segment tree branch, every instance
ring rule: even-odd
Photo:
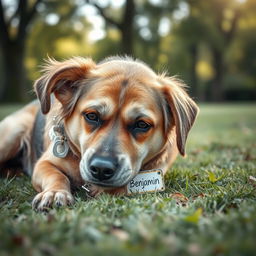
[[[4,9],[2,3],[2,1],[0,0],[0,36],[1,42],[5,42],[5,43],[9,41],[10,39],[8,31],[7,25],[5,21],[4,14]]]
[[[226,36],[227,43],[229,43],[232,39],[235,33],[237,28],[237,24],[240,17],[241,13],[239,9],[236,9],[235,12],[231,25],[231,27],[229,31],[227,31],[225,36]]]
[[[120,23],[119,23],[113,19],[112,19],[108,16],[106,14],[104,10],[105,9],[101,7],[96,3],[94,1],[86,0],[86,4],[87,3],[94,6],[99,12],[101,16],[105,19],[106,22],[112,25],[113,25],[119,29],[121,29],[122,24]]]
[[[18,16],[18,12],[19,8],[17,8],[15,12],[13,14],[9,19],[10,20],[6,21],[7,25],[7,28],[9,28],[14,18]]]

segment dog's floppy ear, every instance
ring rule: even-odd
[[[184,89],[185,85],[180,81],[172,77],[168,78],[164,77],[160,77],[160,82],[162,86],[162,93],[164,94],[165,102],[165,112],[166,118],[165,116],[166,128],[167,130],[171,128],[171,119],[173,117],[176,130],[177,142],[177,146],[179,151],[181,155],[185,156],[185,147],[187,136],[194,122],[196,117],[199,110],[196,104],[189,96]]]
[[[75,57],[71,59],[61,62],[51,59],[48,60],[43,70],[45,72],[44,75],[37,80],[34,85],[34,88],[41,105],[41,109],[44,114],[46,114],[49,112],[51,104],[51,99],[50,97],[51,93],[54,93],[56,98],[64,105],[72,96],[75,89],[76,90],[80,80],[85,79],[90,70],[95,67],[96,64],[90,59]]]

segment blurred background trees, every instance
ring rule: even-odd
[[[39,71],[44,59],[50,56],[60,60],[76,55],[91,56],[94,60],[99,60],[110,55],[130,55],[140,59],[159,72],[167,71],[171,75],[176,75],[185,81],[190,87],[190,92],[197,100],[210,101],[237,100],[256,100],[256,0],[121,0],[117,1],[107,0],[0,0],[0,101],[11,102],[27,101],[33,97],[31,91],[33,81],[40,75]]]

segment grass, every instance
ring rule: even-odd
[[[236,105],[223,105],[202,105],[200,115],[189,137],[187,148],[187,157],[178,159],[166,177],[166,191],[162,193],[140,195],[129,197],[112,197],[104,194],[97,199],[88,199],[82,191],[76,192],[76,204],[69,208],[54,209],[47,213],[36,213],[31,208],[31,201],[35,194],[28,177],[24,176],[0,180],[0,255],[132,255],[233,255],[255,255],[256,245],[256,182],[252,180],[250,176],[256,177],[256,104]],[[9,107],[0,106],[0,119],[10,111]]]

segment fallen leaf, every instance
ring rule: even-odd
[[[208,172],[208,178],[210,182],[214,183],[218,180],[217,179],[214,173],[209,171]]]
[[[192,255],[199,255],[200,251],[201,253],[201,249],[199,245],[200,244],[192,243],[188,245],[188,252]]]
[[[192,199],[195,200],[198,198],[203,198],[207,196],[203,193],[201,193],[197,195],[194,195]]]
[[[246,152],[245,157],[244,155],[244,160],[247,161],[251,161],[256,159],[256,157],[251,154],[251,152]]]
[[[177,204],[184,206],[186,206],[188,202],[188,198],[184,195],[181,193],[177,193],[179,192],[171,194],[170,193],[169,197],[174,199],[175,200]]]
[[[191,215],[189,215],[184,218],[185,221],[192,223],[197,224],[199,220],[202,215],[203,210],[201,209],[203,208],[199,208]]]
[[[255,188],[256,186],[256,178],[253,176],[249,176],[248,181],[248,182],[254,186]]]
[[[127,241],[129,238],[129,234],[125,231],[119,228],[114,228],[111,230],[111,234],[115,236],[117,238],[122,241]]]
[[[17,246],[22,246],[24,243],[24,237],[20,235],[16,235],[12,237],[12,242]]]
[[[215,183],[223,178],[224,175],[221,175],[221,176],[217,178],[215,174],[211,171],[206,172],[208,173],[208,178],[210,182]]]

